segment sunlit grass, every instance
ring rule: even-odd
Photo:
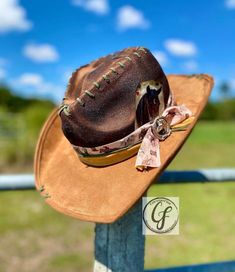
[[[30,190],[26,191],[11,191],[1,192],[0,203],[0,267],[4,272],[11,271],[89,271],[91,270],[93,254],[93,232],[94,224],[79,221],[69,217],[59,214],[47,205],[45,205],[44,200],[39,196],[38,192]]]
[[[234,153],[235,149],[235,122],[205,122],[205,121],[197,124],[191,135],[181,150],[176,157],[169,166],[169,169],[191,169],[206,168],[229,167],[235,167]]]
[[[180,235],[174,236],[155,236],[147,237],[146,244],[146,266],[150,268],[159,267],[163,267],[187,264],[192,264],[235,259],[234,247],[235,241],[234,226],[235,228],[235,219],[234,215],[235,205],[234,199],[235,193],[235,184],[229,182],[225,183],[197,184],[165,185],[156,186],[152,186],[148,196],[178,196],[180,200]]]
[[[57,271],[80,272],[92,271],[93,259],[94,224],[79,221],[58,213],[46,205],[37,192],[33,191],[9,191],[0,193],[0,272],[14,271],[37,271],[46,272]],[[146,248],[146,267],[164,267],[176,265],[235,259],[234,247],[235,241],[234,229],[235,223],[234,210],[235,183],[231,182],[204,184],[153,185],[149,191],[150,196],[180,196],[180,236],[155,236],[147,237]],[[234,157],[235,143],[234,139],[235,131],[234,123],[221,123],[217,122],[212,123],[203,122],[199,123],[184,147],[171,164],[168,169],[190,169],[212,167],[235,167]]]

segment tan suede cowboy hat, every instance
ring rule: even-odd
[[[212,77],[204,74],[187,76],[183,75],[171,75],[166,77],[157,61],[148,49],[141,47],[126,49],[99,59],[75,71],[72,75],[62,105],[51,114],[45,124],[40,135],[35,156],[35,166],[36,186],[47,203],[60,212],[82,220],[107,223],[114,221],[123,215],[144,193],[153,181],[157,179],[165,168],[175,156],[191,132],[207,102],[213,83]]]

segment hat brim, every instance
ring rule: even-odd
[[[110,223],[116,220],[124,214],[144,193],[148,188],[160,175],[177,153],[191,132],[207,102],[211,90],[213,86],[213,78],[205,74],[192,76],[172,75],[168,76],[168,80],[175,99],[178,105],[184,104],[192,111],[195,118],[192,124],[184,131],[172,133],[165,141],[160,142],[161,167],[142,172],[135,170],[135,162],[136,156],[124,161],[111,166],[98,168],[84,165],[79,159],[78,156],[64,135],[61,129],[61,122],[56,110],[51,114],[44,126],[40,135],[35,155],[35,169],[36,187],[41,193],[47,203],[57,210],[67,215],[87,221],[106,223]]]

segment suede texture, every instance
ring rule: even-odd
[[[61,126],[61,120],[57,113],[58,108],[51,114],[43,128],[40,136],[35,155],[35,170],[36,186],[47,203],[57,210],[65,214],[82,220],[95,222],[108,223],[113,222],[119,218],[132,207],[137,200],[144,194],[149,187],[160,175],[177,153],[191,132],[207,102],[211,90],[213,86],[213,78],[204,74],[190,76],[178,75],[172,75],[168,76],[170,88],[178,105],[185,104],[192,112],[195,118],[192,124],[184,131],[172,133],[165,141],[160,142],[161,166],[162,167],[143,172],[139,172],[134,168],[136,156],[111,166],[98,168],[94,167],[90,167],[82,163],[68,140],[64,135]]]
[[[135,127],[136,113],[136,92],[140,86],[141,82],[153,80],[162,84],[165,106],[167,102],[169,94],[169,86],[165,75],[157,61],[148,49],[140,47],[132,47],[99,59],[81,68],[74,72],[70,80],[65,97],[64,102],[69,108],[69,116],[62,111],[60,115],[62,122],[62,129],[64,134],[71,143],[78,146],[87,147],[94,147],[113,142],[122,138],[134,131]],[[137,120],[144,120],[138,123],[139,126],[149,121],[146,114],[144,108],[147,107],[147,112],[152,112],[153,117],[159,116],[158,105],[153,103],[154,97],[149,96],[142,108],[142,115]],[[87,90],[95,96],[92,98],[84,92]]]

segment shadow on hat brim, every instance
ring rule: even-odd
[[[51,114],[42,130],[36,150],[35,159],[35,169],[36,187],[41,193],[47,203],[57,210],[65,214],[82,220],[95,222],[110,223],[121,217],[145,192],[153,181],[154,182],[175,156],[191,132],[207,102],[211,90],[213,86],[213,78],[204,74],[190,76],[176,75],[169,75],[168,78],[171,90],[178,105],[184,104],[192,111],[195,118],[192,124],[184,131],[172,133],[166,140],[160,143],[161,167],[144,172],[140,172],[135,169],[135,162],[136,156],[117,164],[111,166],[99,168],[91,167],[81,163],[77,155],[61,130],[61,122],[56,110]]]

